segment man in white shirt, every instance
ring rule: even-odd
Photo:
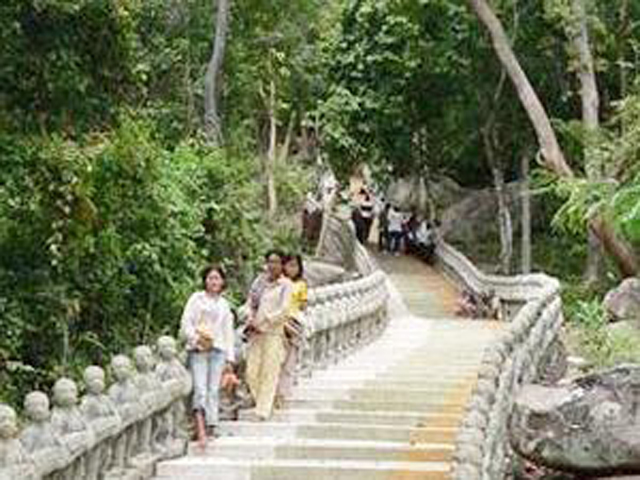
[[[388,215],[388,228],[390,239],[390,253],[399,256],[403,234],[403,229],[404,217],[403,213],[398,210],[396,206],[392,206],[389,210]]]

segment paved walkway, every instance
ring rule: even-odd
[[[500,330],[500,324],[453,318],[453,307],[457,294],[455,288],[437,272],[416,260],[403,257],[380,257],[380,265],[388,272],[395,294],[392,320],[384,336],[340,363],[301,381],[283,410],[278,412],[270,423],[230,422],[221,427],[223,437],[212,441],[204,453],[192,448],[188,457],[161,463],[158,467],[158,479],[192,480],[201,479],[248,480],[309,480],[446,479],[453,450],[453,442],[469,392],[475,381],[477,368],[485,346]]]

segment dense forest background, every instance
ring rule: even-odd
[[[422,177],[428,184],[446,176],[469,188],[494,188],[499,196],[508,182],[531,180],[540,207],[532,236],[533,269],[560,276],[566,283],[568,317],[593,331],[605,321],[597,302],[606,288],[632,272],[640,241],[640,3],[622,0],[604,5],[588,0],[495,0],[489,4],[500,20],[510,46],[549,117],[571,175],[559,175],[552,158],[543,158],[539,132],[534,129],[518,92],[479,13],[485,1],[417,0],[146,0],[5,0],[0,7],[0,329],[0,400],[17,404],[25,390],[48,385],[51,379],[166,332],[174,333],[185,297],[198,283],[198,270],[208,261],[222,261],[232,273],[231,295],[238,300],[264,248],[272,244],[298,249],[294,217],[323,160],[343,179],[365,162],[382,186],[398,177]],[[473,243],[467,252],[480,261],[492,260],[511,273],[522,270],[518,252],[503,235]],[[599,334],[588,341],[596,353],[611,352],[610,339]],[[603,247],[589,231],[605,223],[613,240]],[[624,245],[627,263],[621,266],[615,248]]]

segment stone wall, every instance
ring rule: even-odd
[[[505,306],[509,324],[507,329],[485,352],[480,369],[477,384],[471,396],[456,442],[451,478],[455,480],[500,480],[504,478],[512,455],[507,436],[507,426],[516,393],[523,384],[532,382],[543,372],[545,356],[558,337],[563,321],[558,280],[543,274],[536,274],[505,277],[483,274],[463,255],[445,242],[439,242],[437,250],[438,264],[442,269],[462,286],[477,292],[493,291]]]
[[[84,377],[86,394],[79,400],[77,387],[71,379],[60,379],[53,389],[54,408],[49,409],[49,397],[43,392],[31,392],[25,399],[26,420],[19,422],[12,408],[0,404],[0,479],[53,479],[57,480],[94,479],[146,479],[152,477],[157,461],[185,454],[188,439],[186,401],[191,391],[191,378],[177,353],[175,339],[166,336],[159,339],[155,349],[145,346],[135,348],[133,361],[125,355],[114,356],[109,367],[114,382],[106,390],[104,369],[97,366],[87,367]],[[316,368],[322,368],[348,355],[354,350],[376,338],[387,325],[387,292],[385,275],[368,260],[371,271],[354,280],[310,289],[309,294],[305,333],[306,341],[300,351],[298,366],[301,374],[307,374]]]

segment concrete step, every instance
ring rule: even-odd
[[[448,381],[441,381],[430,379],[399,379],[395,378],[381,379],[374,379],[352,378],[349,383],[353,388],[362,388],[366,389],[377,388],[381,388],[391,390],[412,389],[420,389],[441,391],[460,390],[465,390],[472,387],[475,382],[475,376],[467,379],[451,379]],[[322,381],[322,387],[326,387],[332,389],[347,389],[344,379],[328,377]],[[317,382],[304,379],[296,385],[295,389],[317,388]]]
[[[408,364],[403,360],[390,361],[381,357],[363,360],[359,362],[351,364],[343,364],[330,366],[327,370],[340,372],[367,371],[367,365],[371,365],[370,370],[374,372],[388,372],[393,371],[402,374],[409,375],[418,373],[430,372],[435,375],[434,369],[437,369],[445,376],[452,373],[468,373],[477,370],[481,360],[469,364],[461,365],[449,364],[443,357],[430,359],[422,363],[417,362],[412,362]],[[378,362],[378,367],[374,362]]]
[[[204,451],[194,444],[189,445],[189,454],[196,457],[207,456],[219,458],[253,460],[306,458],[310,459],[341,460],[427,461],[446,462],[451,460],[454,445],[446,444],[418,444],[410,445],[405,442],[392,442],[361,440],[311,439],[289,439],[261,437],[221,437],[209,442]]]
[[[249,422],[241,421],[221,423],[217,430],[221,436],[249,437],[294,438],[302,438],[354,440],[370,440],[379,441],[408,442],[413,438],[420,438],[421,443],[434,443],[445,444],[452,443],[455,436],[456,428],[448,427],[419,427],[392,425],[358,425],[351,423],[326,423],[322,424],[308,423]]]
[[[276,411],[272,421],[278,422],[309,423],[351,423],[359,425],[365,425],[369,424],[380,425],[428,426],[456,427],[461,420],[458,414],[412,412],[402,411],[379,411],[371,412],[340,410],[289,409],[282,411]]]
[[[417,480],[443,480],[448,478],[449,464],[444,462],[416,462],[324,460],[303,459],[299,460],[254,460],[250,461],[214,458],[210,457],[187,457],[158,464],[157,478],[165,480],[209,480],[213,479],[236,480],[386,480],[392,479]]]
[[[444,372],[440,374],[432,370],[425,369],[417,372],[404,371],[400,368],[389,368],[384,371],[378,372],[374,372],[351,370],[347,371],[337,370],[327,370],[316,372],[309,380],[322,382],[327,379],[336,379],[353,380],[351,379],[390,381],[394,380],[411,381],[426,381],[453,382],[477,377],[479,369],[471,370],[464,372]]]
[[[377,387],[361,388],[333,388],[328,386],[308,387],[299,387],[295,389],[290,400],[302,399],[317,400],[352,400],[369,401],[392,402],[403,402],[412,403],[433,400],[440,400],[443,398],[466,398],[471,390],[470,385],[464,385],[460,388],[442,389],[391,389],[385,384],[381,384]]]
[[[438,400],[432,399],[427,401],[409,402],[403,401],[397,402],[351,400],[334,400],[288,399],[284,402],[286,408],[320,409],[325,408],[370,412],[381,411],[423,411],[427,413],[439,412],[444,413],[462,413],[466,407],[467,399],[463,398],[458,399],[454,402],[444,398]]]

